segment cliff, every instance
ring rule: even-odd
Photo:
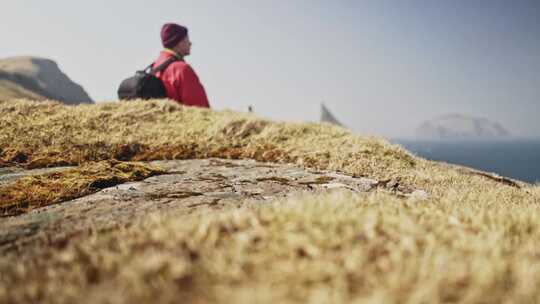
[[[0,99],[6,100],[11,99],[22,98],[38,100],[49,99],[57,100],[67,104],[94,103],[82,86],[72,81],[66,74],[62,72],[57,63],[51,60],[37,57],[13,57],[0,60]]]

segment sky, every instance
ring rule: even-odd
[[[0,15],[1,58],[20,55],[31,55],[54,59],[68,76],[83,86],[93,99],[99,102],[117,100],[116,91],[120,82],[156,59],[161,49],[159,34],[161,26],[168,21],[188,26],[192,43],[192,55],[185,59],[196,71],[206,89],[212,108],[246,111],[250,104],[261,117],[289,121],[319,121],[320,106],[323,101],[337,118],[359,134],[399,138],[411,137],[422,122],[449,113],[457,113],[488,118],[499,122],[517,136],[540,137],[540,0],[451,0],[339,0],[329,1],[307,0],[249,0],[221,1],[199,0],[125,1],[19,0],[4,3]]]

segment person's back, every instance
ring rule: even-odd
[[[187,28],[176,24],[168,23],[163,26],[161,32],[162,43],[165,49],[161,52],[159,57],[154,64],[154,68],[160,65],[172,57],[176,57],[178,60],[173,62],[162,72],[157,73],[156,76],[162,80],[167,92],[167,97],[185,105],[210,108],[205,90],[195,72],[190,65],[184,62],[184,57],[190,54],[191,46],[191,42],[189,39]]]

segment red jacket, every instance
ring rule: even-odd
[[[190,65],[182,61],[175,61],[168,66],[165,71],[157,73],[156,76],[161,79],[166,89],[168,98],[175,100],[180,103],[189,106],[196,106],[210,108],[206,93],[204,88],[200,82],[198,77]],[[173,52],[168,50],[164,50],[160,54],[159,58],[155,62],[153,67],[155,68],[164,62],[172,56],[175,56]]]

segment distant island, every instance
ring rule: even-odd
[[[423,122],[416,130],[416,135],[419,139],[436,140],[494,140],[509,139],[513,137],[510,132],[498,122],[491,121],[485,118],[477,117],[461,114],[447,114],[428,121]]]
[[[73,81],[65,74],[60,69],[57,63],[49,59],[25,56],[20,56],[3,59],[0,59],[0,100],[6,100],[18,98],[23,98],[35,100],[53,99],[68,104],[94,103],[83,87]]]

